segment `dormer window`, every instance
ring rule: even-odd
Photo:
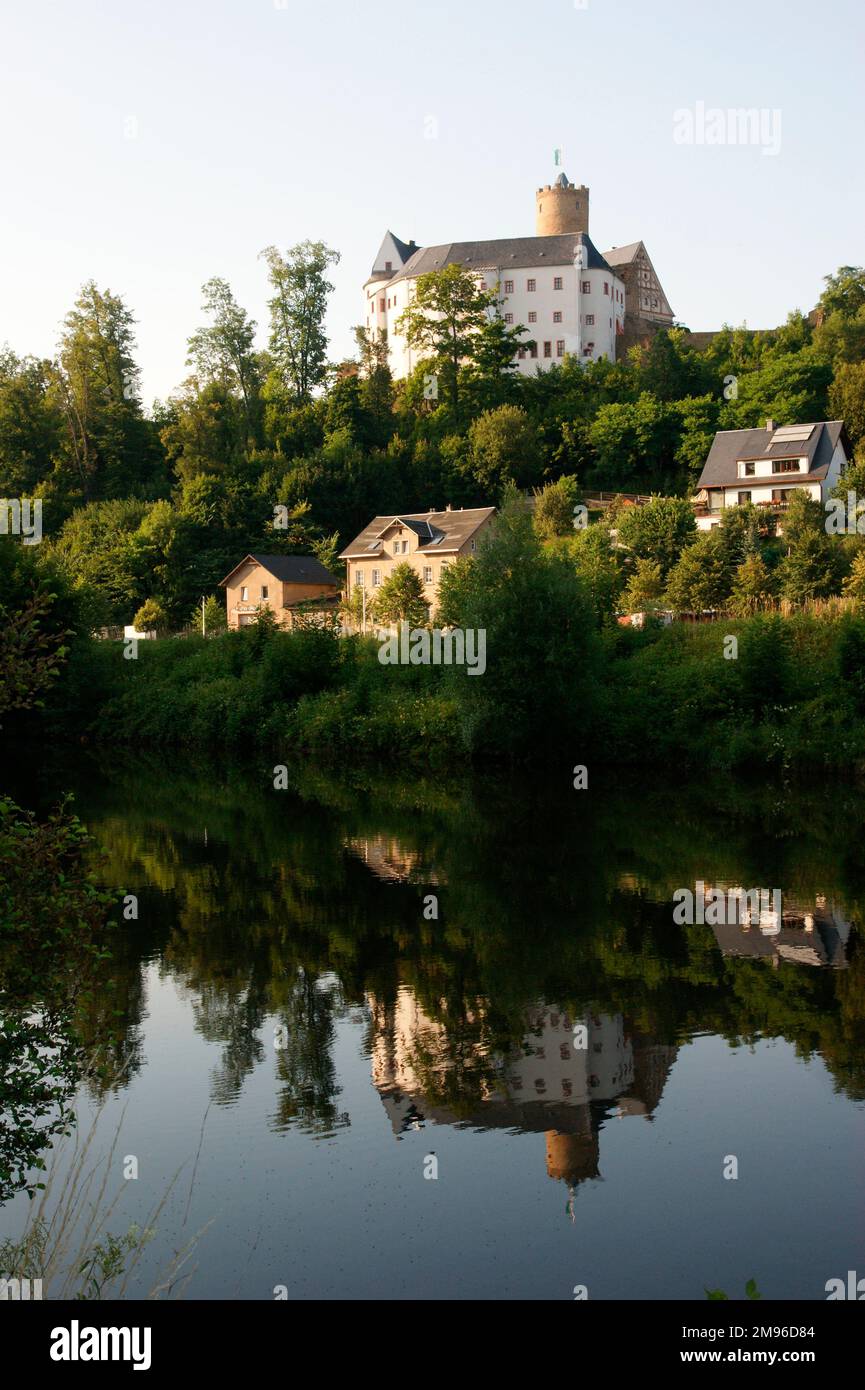
[[[739,462],[739,477],[750,477],[755,476],[756,464],[754,460],[748,460]]]
[[[385,265],[385,269],[387,273],[392,273],[392,261],[387,261]]]
[[[776,459],[772,461],[772,470],[775,474],[795,472],[800,472],[800,462],[798,458],[793,459]]]

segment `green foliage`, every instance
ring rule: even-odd
[[[379,622],[393,624],[405,622],[414,627],[420,626],[427,622],[429,615],[429,606],[424,594],[423,584],[416,570],[407,563],[397,564],[376,593],[373,604],[373,615]]]
[[[704,533],[684,549],[678,561],[669,574],[667,586],[667,601],[673,610],[695,612],[721,609],[729,596],[732,578],[730,554],[726,539],[718,528]]]
[[[623,605],[625,613],[636,613],[660,608],[664,592],[664,575],[659,562],[647,558],[637,560],[633,571],[629,578],[623,594]]]
[[[618,543],[637,558],[651,560],[659,565],[664,578],[676,562],[683,547],[696,537],[696,526],[692,505],[685,499],[667,497],[654,497],[647,505],[624,509],[618,522]]]
[[[571,476],[566,476],[536,492],[533,517],[535,529],[539,537],[544,540],[571,535],[574,531],[575,509],[578,499],[577,479]]]

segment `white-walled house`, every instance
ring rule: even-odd
[[[794,492],[801,491],[824,504],[846,469],[851,456],[851,445],[842,420],[778,427],[772,419],[762,428],[718,432],[715,437],[699,480],[695,508],[698,530],[708,530],[720,525],[722,508],[749,503],[771,510],[783,510]]]

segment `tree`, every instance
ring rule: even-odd
[[[570,747],[589,736],[602,657],[595,616],[589,597],[566,554],[543,549],[521,499],[512,491],[496,518],[496,525],[470,562],[457,565],[446,595],[448,621],[465,630],[485,635],[486,669],[482,676],[472,679],[460,668],[450,669],[450,688],[459,708],[462,736],[469,750],[482,755],[490,747],[500,748],[517,760],[532,760],[544,749]]]
[[[92,280],[85,285],[67,317],[61,339],[59,389],[72,468],[84,498],[144,495],[161,481],[153,431],[142,417],[140,397],[140,375],[135,359],[134,318],[122,299],[109,291],[100,291]]]
[[[731,579],[731,564],[726,542],[719,530],[712,530],[702,534],[684,550],[668,577],[667,598],[670,607],[677,611],[700,612],[722,608],[729,594]]]
[[[199,604],[191,611],[189,623],[201,630],[203,623],[204,635],[227,631],[228,623],[225,602],[213,594],[205,599],[203,607]]]
[[[441,270],[429,272],[418,277],[413,298],[396,323],[397,331],[403,334],[409,347],[416,349],[429,360],[430,370],[442,377],[454,419],[460,418],[460,369],[463,364],[474,362],[476,369],[485,372],[498,371],[515,357],[522,330],[496,329],[490,327],[493,309],[497,304],[497,291],[480,289],[475,273],[452,263]]]
[[[830,411],[834,418],[844,420],[854,449],[858,451],[865,443],[865,360],[854,363],[840,364],[835,367],[834,379],[829,392]]]
[[[843,583],[843,592],[845,596],[853,599],[858,607],[865,607],[865,550],[860,550],[854,555],[849,573]]]
[[[486,497],[490,500],[498,498],[510,482],[523,489],[537,479],[540,471],[539,450],[535,428],[524,410],[517,406],[506,404],[485,412],[469,427],[468,438],[472,471]]]
[[[617,528],[619,545],[640,559],[648,559],[658,563],[664,577],[676,562],[683,548],[694,540],[696,533],[696,522],[691,504],[686,499],[655,496],[647,504],[623,509]]]
[[[244,446],[248,450],[256,440],[260,413],[261,372],[258,358],[254,350],[255,323],[237,303],[227,282],[213,277],[202,286],[203,308],[212,320],[210,325],[195,332],[188,340],[188,363],[194,366],[199,383],[218,385],[225,392],[238,394],[242,404],[244,424]]]
[[[547,540],[557,537],[570,535],[574,532],[575,507],[579,496],[575,477],[564,477],[535,492],[535,504],[533,516],[535,529],[541,540]]]
[[[598,524],[573,532],[567,544],[567,552],[573,563],[577,574],[587,588],[599,620],[603,621],[613,616],[623,585],[623,577],[613,549],[609,532],[604,525]]]
[[[382,623],[397,623],[406,622],[415,627],[421,626],[429,620],[429,605],[424,596],[423,586],[419,575],[407,562],[397,564],[377,592],[373,605],[373,616]]]
[[[133,621],[136,632],[147,632],[151,631],[162,632],[166,631],[168,624],[168,618],[164,608],[158,599],[151,597],[143,603],[136,613]]]
[[[625,612],[630,613],[649,611],[660,608],[664,590],[664,576],[661,565],[656,561],[648,559],[638,559],[624,591],[622,601]]]
[[[733,579],[729,609],[737,616],[749,616],[763,609],[771,602],[775,587],[773,577],[760,554],[749,554],[736,569]]]
[[[782,597],[793,603],[800,604],[812,599],[822,598],[838,592],[840,585],[843,557],[837,543],[823,531],[805,529],[790,547],[779,568]]]
[[[294,246],[284,258],[274,246],[267,247],[261,254],[267,264],[273,295],[268,301],[271,319],[269,344],[275,377],[287,393],[294,407],[310,402],[314,391],[325,382],[327,343],[324,322],[328,296],[334,288],[326,277],[330,266],[338,264],[341,255],[321,242],[307,240]]]
[[[865,267],[842,266],[835,274],[824,277],[826,287],[818,304],[826,315],[838,312],[847,318],[854,318],[865,304]]]

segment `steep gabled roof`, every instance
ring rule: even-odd
[[[311,556],[254,554],[250,553],[220,582],[220,586],[226,586],[233,575],[247,563],[253,562],[264,568],[275,578],[281,582],[304,585],[317,584],[330,585],[339,587],[341,581],[332,575],[316,558]]]
[[[406,244],[388,230],[375,258],[370,278],[381,278],[386,276],[390,278],[418,249],[414,242]],[[386,270],[389,263],[392,270]]]
[[[583,268],[606,270],[613,274],[610,266],[594,245],[587,233],[571,233],[551,236],[539,236],[467,242],[455,242],[418,249],[394,276],[394,281],[411,278],[455,264],[461,265],[467,269],[506,271],[525,267],[540,268],[544,266],[573,266],[578,247],[583,247]]]
[[[837,421],[811,423],[811,433],[807,439],[792,442],[784,438],[783,431],[794,427],[776,427],[771,433],[765,428],[724,431],[716,433],[698,483],[698,488],[724,486],[739,482],[738,461],[795,457],[808,459],[808,472],[785,475],[785,485],[798,481],[817,481],[826,477],[837,443],[841,440],[849,457],[850,450],[843,421]],[[802,430],[810,427],[803,423]],[[778,439],[779,429],[783,436]]]
[[[459,549],[495,511],[494,507],[444,511],[417,514],[395,514],[374,517],[368,525],[341,553],[341,559],[369,558],[382,552],[381,536],[395,523],[402,523],[414,531],[420,538],[420,550],[433,549],[438,553],[451,553]]]

